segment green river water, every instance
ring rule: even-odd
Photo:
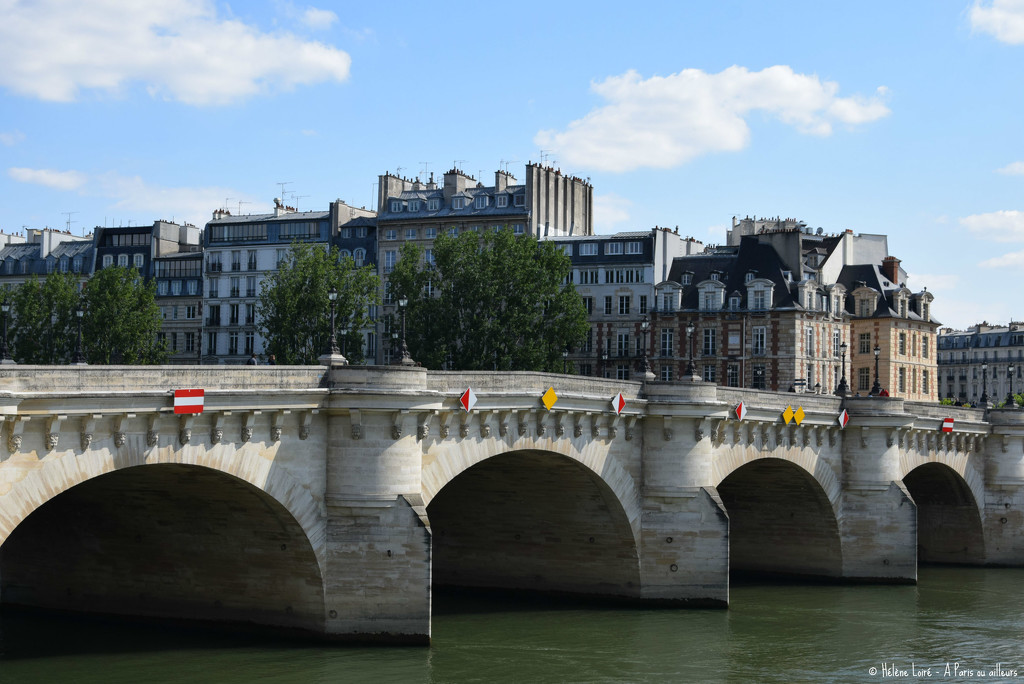
[[[236,683],[421,682],[458,684],[472,682],[745,682],[1024,681],[1024,569],[922,568],[917,586],[781,584],[753,582],[733,585],[729,610],[698,610],[607,608],[537,599],[446,595],[435,596],[432,647],[373,648],[300,644],[260,637],[62,617],[4,613],[0,622],[0,682],[213,682]]]

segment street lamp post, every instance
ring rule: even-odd
[[[655,375],[651,367],[647,350],[648,338],[650,327],[650,323],[649,318],[645,315],[642,320],[640,325],[642,334],[643,344],[643,363],[642,372],[644,381],[654,381]]]
[[[754,389],[765,389],[763,378],[764,373],[764,369],[760,367],[755,367],[753,371],[754,381]]]
[[[405,366],[411,366],[415,364],[408,351],[406,343],[406,308],[408,304],[408,298],[403,296],[398,299],[398,304],[401,315],[402,326],[401,333],[401,356],[399,364]]]
[[[1013,390],[1013,378],[1014,366],[1012,363],[1008,365],[1007,375],[1008,381],[1008,393],[1006,403],[1004,407],[1011,409],[1016,408],[1015,400]]]
[[[343,356],[346,354],[346,348],[348,329],[348,316],[342,318],[341,325],[341,334],[342,338],[341,343],[342,347],[341,352]]]
[[[602,351],[601,355],[602,367],[602,376],[606,378],[608,377],[607,366],[608,357],[608,353],[607,349]]]
[[[330,302],[331,317],[330,324],[330,336],[327,349],[325,351],[326,354],[335,355],[339,355],[340,351],[336,336],[336,305],[338,294],[337,289],[332,286],[328,293],[328,297]]]
[[[696,370],[694,362],[695,351],[694,350],[694,339],[695,327],[692,322],[688,322],[685,329],[689,343],[689,358],[686,373],[692,380],[696,374]]]
[[[980,399],[979,406],[982,408],[988,408],[989,398],[987,394],[987,374],[988,366],[987,362],[983,362],[981,368],[982,368],[983,392]]]
[[[76,348],[71,362],[76,365],[84,365],[86,364],[82,346],[82,326],[84,314],[84,311],[80,303],[75,312],[77,319],[77,337]]]
[[[845,359],[848,346],[845,341],[840,344],[841,358],[841,377],[840,382],[836,390],[835,394],[841,397],[845,397],[849,390],[847,380],[845,373]]]
[[[563,374],[567,374],[567,361],[569,353],[568,345],[562,350],[563,366]]]
[[[870,391],[870,396],[878,396],[882,390],[879,379],[879,364],[880,348],[877,342],[873,349],[875,368],[875,374],[874,383]]]
[[[2,311],[3,319],[2,341],[0,341],[0,362],[5,363],[13,363],[8,344],[8,316],[11,306],[9,302],[5,301],[0,306],[0,311]]]

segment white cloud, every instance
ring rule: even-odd
[[[143,83],[152,95],[176,100],[192,105],[222,105],[260,93],[326,81],[343,81],[348,78],[351,59],[347,53],[318,42],[305,41],[287,32],[265,33],[238,20],[218,18],[216,7],[208,0],[107,0],[81,3],[62,0],[41,0],[23,3],[1,0],[3,20],[0,24],[0,84],[17,93],[50,101],[74,101],[84,89],[115,93],[134,83]]]
[[[338,21],[338,17],[336,13],[329,10],[325,10],[309,7],[302,13],[302,22],[308,27],[315,30],[325,30]]]
[[[0,132],[0,144],[7,146],[13,146],[19,143],[25,139],[25,135],[20,131],[14,130],[16,131],[4,132]]]
[[[626,222],[630,219],[629,209],[633,203],[629,200],[613,193],[594,196],[594,214],[595,232],[609,233],[614,231],[616,225]]]
[[[969,15],[972,28],[977,31],[990,34],[1001,42],[1012,44],[1024,44],[1024,0],[992,0],[988,3],[981,0],[976,0],[970,10]]]
[[[838,97],[839,84],[829,81],[822,82],[816,75],[796,74],[789,66],[780,65],[753,72],[736,65],[714,75],[692,68],[664,77],[655,76],[645,80],[634,70],[593,83],[590,88],[608,102],[569,124],[564,131],[542,130],[533,139],[542,148],[557,150],[563,164],[623,172],[641,167],[670,168],[709,152],[741,150],[749,143],[750,131],[745,118],[756,110],[765,112],[808,135],[830,136],[834,123],[853,125],[874,121],[891,113],[882,100],[887,91],[880,87],[874,96]]]
[[[960,276],[953,274],[932,274],[908,273],[908,287],[916,291],[927,288],[930,291],[955,291],[959,284]]]
[[[87,179],[85,175],[76,171],[58,171],[50,169],[34,169],[19,167],[8,168],[8,175],[14,180],[19,182],[43,185],[49,187],[60,190],[75,190],[84,185]]]
[[[982,268],[1020,268],[1024,267],[1024,251],[1008,253],[983,261],[978,265]]]
[[[78,191],[79,195],[107,198],[113,201],[108,208],[114,213],[129,212],[136,221],[144,223],[160,219],[175,220],[180,223],[188,222],[202,227],[210,218],[214,209],[223,207],[226,196],[252,205],[264,203],[235,189],[215,186],[205,187],[164,187],[150,184],[138,176],[124,176],[114,172],[95,175],[90,175],[77,171],[57,171],[42,169],[10,168],[8,172],[9,176],[19,182],[41,184],[58,190]]]
[[[971,215],[960,219],[960,223],[966,227],[972,232],[979,234],[986,238],[999,242],[1015,242],[1024,241],[1024,212],[1013,210],[1003,210],[994,212]]]
[[[1024,162],[1019,161],[1011,163],[1004,167],[997,169],[998,173],[1009,175],[1024,175]]]

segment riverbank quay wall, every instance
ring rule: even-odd
[[[548,591],[671,605],[728,605],[730,569],[857,581],[914,582],[919,561],[1024,566],[1024,411],[959,408],[884,398],[837,397],[726,388],[702,382],[645,383],[541,373],[437,372],[405,367],[4,367],[0,371],[0,602],[76,611],[259,624],[332,638],[416,643],[429,641],[432,590],[437,585]],[[174,413],[174,390],[203,389],[202,413]]]

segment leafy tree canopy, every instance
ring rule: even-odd
[[[97,271],[88,282],[83,291],[84,317],[82,323],[86,361],[90,364],[159,364],[166,361],[168,354],[165,343],[156,336],[161,328],[161,314],[155,300],[155,281],[146,283],[135,268],[109,266]]]
[[[566,282],[572,266],[569,259],[554,243],[515,235],[507,228],[481,234],[469,230],[456,237],[441,235],[433,244],[434,264],[421,263],[421,251],[407,242],[390,276],[389,286],[394,300],[407,297],[406,342],[414,359],[430,368],[450,367],[466,370],[528,370],[560,372],[563,366],[563,350],[580,345],[589,327],[583,302],[573,285]]]
[[[4,286],[2,300],[11,304],[9,323],[9,341],[13,358],[20,363],[35,364],[57,364],[70,362],[75,345],[77,332],[77,322],[75,314],[79,301],[78,278],[75,274],[54,272],[41,281],[36,275],[15,289]]]
[[[337,248],[326,249],[321,245],[294,243],[288,257],[277,271],[264,280],[257,305],[258,327],[266,342],[267,353],[274,354],[278,364],[314,364],[327,347],[330,335],[330,304],[328,294],[332,286],[337,289],[337,330],[348,329],[345,336],[338,335],[338,343],[351,363],[361,363],[364,357],[360,330],[370,326],[369,307],[379,302],[380,281],[372,266],[356,267],[351,257],[340,258]]]

